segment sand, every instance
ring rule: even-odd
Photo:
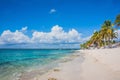
[[[85,56],[85,60],[82,64],[82,72],[81,76],[82,80],[120,80],[120,48],[116,48],[112,49],[107,49],[91,50],[83,50],[82,52],[86,53]]]
[[[59,64],[59,66],[53,69],[42,75],[37,76],[32,80],[120,80],[120,47],[118,48],[106,49],[102,49],[86,50],[80,50],[75,53],[71,58],[73,58],[69,61],[66,61],[62,63]]]

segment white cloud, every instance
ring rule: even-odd
[[[80,43],[88,39],[86,38],[81,38],[81,32],[80,34],[77,30],[73,29],[70,30],[66,32],[61,26],[57,25],[56,25],[52,27],[50,32],[46,32],[34,31],[32,33],[32,37],[28,37],[30,36],[24,34],[24,31],[28,30],[27,29],[27,27],[22,28],[21,30],[17,30],[13,32],[9,30],[7,30],[3,31],[3,32],[0,36],[0,44],[19,44],[18,46],[23,43],[27,43],[27,45],[22,45],[20,46],[25,46],[23,47],[27,46],[28,48],[28,43],[30,46],[30,44],[34,45],[32,44],[38,44],[38,45],[40,48],[39,43],[41,44],[48,43],[46,44],[51,44],[56,43],[54,44],[58,43],[56,44],[61,43],[59,44],[64,43],[69,44],[73,43],[72,44],[74,43],[78,45]],[[33,47],[32,45],[31,47]],[[68,46],[69,48],[69,45]]]
[[[56,12],[56,9],[51,9],[49,13],[51,14]]]
[[[9,31],[11,30],[6,30],[1,34],[0,38],[0,42],[2,42],[0,44],[11,44],[22,43],[28,43],[29,41],[29,37],[25,35],[21,32],[17,30],[14,32]]]
[[[32,35],[33,37],[32,38],[32,42],[47,43],[72,43],[81,42],[81,34],[79,33],[74,29],[70,30],[67,32],[64,31],[63,28],[58,25],[54,25],[56,26],[53,26],[50,32],[42,32],[34,31]]]
[[[25,31],[29,28],[26,26],[22,28],[21,31]]]

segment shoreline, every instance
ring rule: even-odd
[[[58,67],[54,67],[54,68],[50,70],[46,73],[40,76],[38,76],[32,80],[74,80],[79,78],[79,72],[81,72],[79,68],[77,67],[80,67],[82,62],[84,61],[84,58],[81,56],[84,54],[79,54],[79,53],[78,49],[77,51],[74,51],[76,52],[71,55],[67,57],[68,59],[63,60],[61,63],[60,62]],[[74,69],[74,71],[78,73],[75,73],[78,75],[73,75],[73,73],[74,73],[72,69]],[[75,63],[81,63],[79,64],[75,65],[77,64]],[[72,65],[74,66],[71,66]]]
[[[79,55],[76,55],[76,52],[79,50],[73,50],[75,51],[70,52],[72,53],[66,54],[58,59],[50,63],[43,66],[41,66],[43,67],[39,69],[38,67],[38,69],[34,69],[30,71],[23,73],[19,76],[18,77],[17,76],[18,80],[37,80],[36,77],[39,76],[43,75],[47,73],[52,70],[54,70],[54,68],[56,68],[60,66],[60,65],[65,63],[70,62]]]
[[[120,61],[119,63],[120,59],[120,47],[116,48],[108,49],[103,49],[87,50],[79,50],[72,56],[75,56],[71,61],[60,63],[58,67],[54,67],[56,68],[50,70],[46,73],[40,76],[37,76],[33,79],[30,80],[120,80]]]

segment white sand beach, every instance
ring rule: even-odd
[[[83,50],[82,52],[86,53],[85,56],[85,60],[82,64],[82,69],[81,76],[82,80],[120,80],[120,61],[119,63],[120,59],[120,48],[115,48],[113,49],[106,49],[90,50]]]
[[[118,48],[106,49],[102,49],[86,50],[82,50],[76,51],[78,52],[74,54],[72,58],[74,59],[72,60],[67,62],[61,63],[60,62],[59,67],[57,67],[54,69],[49,71],[41,76],[37,76],[37,77],[33,79],[36,80],[120,80],[120,47]],[[85,57],[80,57],[83,56]],[[84,59],[81,59],[82,58]]]

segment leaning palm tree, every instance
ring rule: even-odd
[[[90,46],[94,43],[97,32],[98,31],[94,32],[94,33],[91,37],[89,41],[88,47],[89,46]]]
[[[92,45],[94,45],[97,40],[98,36],[98,32],[97,31],[95,32],[94,33],[90,39],[91,40],[89,40],[79,46],[83,49],[86,49],[90,47]]]
[[[94,47],[98,47],[99,43],[99,37],[100,39],[99,31],[98,31],[94,32],[94,33],[90,39],[88,44],[89,48],[91,45],[94,45]]]

